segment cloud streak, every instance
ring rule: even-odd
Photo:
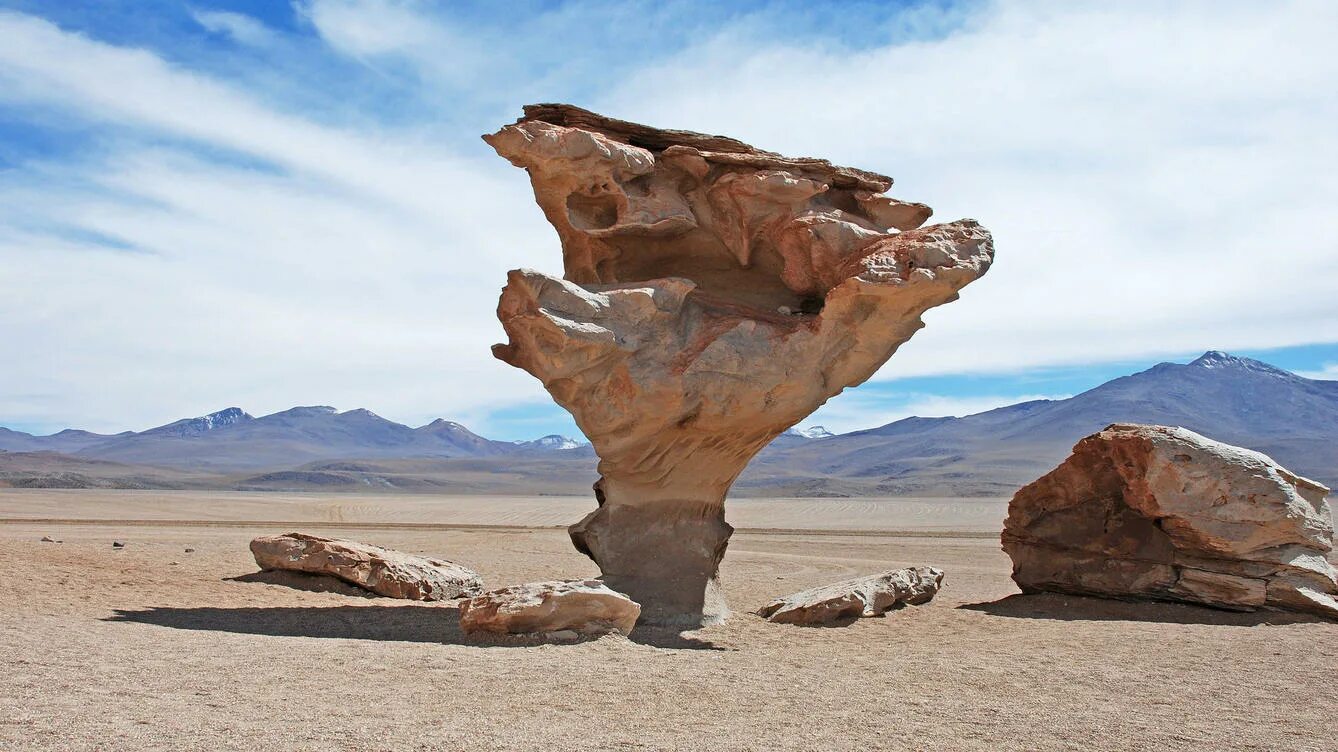
[[[309,0],[298,5],[304,38],[232,12],[196,6],[194,21],[231,41],[232,68],[215,68],[170,49],[113,44],[28,14],[0,11],[0,109],[58,146],[7,159],[0,176],[0,264],[23,273],[0,275],[0,327],[15,358],[0,374],[0,421],[38,427],[138,428],[235,404],[263,413],[306,402],[366,407],[408,424],[446,415],[503,438],[530,437],[532,408],[548,399],[532,379],[491,359],[487,346],[502,336],[491,312],[507,268],[555,269],[560,257],[521,174],[490,154],[474,135],[515,115],[526,100],[567,99],[629,119],[733,135],[787,153],[821,156],[895,175],[897,196],[931,203],[941,219],[975,216],[995,232],[1000,257],[989,275],[941,310],[874,380],[926,375],[995,373],[1203,351],[1338,341],[1338,214],[1338,150],[1329,131],[1338,118],[1338,59],[1323,54],[1338,8],[1328,3],[1183,3],[1168,7],[1058,3],[931,4],[900,11],[861,4],[839,28],[820,7],[763,2],[708,14],[696,3],[519,5],[507,14],[468,4],[437,13],[421,2]],[[833,401],[811,421],[851,430],[912,413],[968,411],[1025,398],[1026,386],[974,397],[854,391]],[[349,66],[368,69],[366,101],[396,102],[350,116],[336,77]],[[549,409],[550,431],[571,423]]]

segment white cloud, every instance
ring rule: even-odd
[[[995,231],[999,256],[991,273],[941,310],[877,377],[1010,371],[1052,365],[1338,340],[1338,213],[1338,144],[1329,133],[1338,118],[1338,56],[1321,54],[1338,19],[1335,3],[1188,2],[1173,5],[1001,2],[980,7],[956,33],[853,50],[833,42],[773,33],[785,18],[706,23],[690,5],[572,5],[472,30],[469,20],[410,1],[308,0],[302,11],[331,50],[376,66],[407,65],[418,75],[419,114],[335,123],[148,50],[116,47],[24,14],[0,11],[0,103],[97,132],[86,149],[0,171],[0,268],[22,272],[0,275],[0,330],[13,357],[0,372],[0,417],[58,427],[139,428],[235,403],[258,413],[306,402],[365,407],[409,423],[443,414],[486,432],[491,407],[546,399],[534,379],[492,360],[487,347],[502,336],[492,311],[507,268],[557,269],[557,245],[519,173],[466,134],[446,133],[421,113],[450,109],[457,123],[513,117],[522,101],[594,92],[584,103],[615,116],[730,135],[788,153],[820,156],[897,176],[897,195],[933,204],[942,220],[973,215]],[[812,420],[845,431],[915,414],[968,413],[1027,398],[1016,394],[957,400],[923,395],[891,404],[857,391],[835,400]],[[245,16],[204,11],[199,23],[248,45],[261,43]],[[676,33],[668,56],[655,41]]]
[[[431,90],[443,82],[455,87],[473,87],[485,94],[499,66],[510,67],[512,63],[498,47],[489,47],[477,34],[471,34],[425,12],[423,4],[409,0],[307,0],[297,6],[324,41],[337,51],[374,68],[386,63],[405,62],[426,80],[425,89]]]
[[[267,47],[275,43],[277,39],[276,34],[259,20],[243,14],[225,11],[196,9],[191,11],[191,15],[200,26],[212,33],[226,35],[240,44],[255,47]]]
[[[750,45],[725,34],[625,79],[597,105],[622,118],[734,135],[783,153],[817,155],[894,175],[894,194],[934,205],[937,218],[976,217],[995,233],[998,257],[989,275],[963,292],[961,301],[929,313],[926,326],[877,378],[948,372],[980,372],[1161,355],[1217,347],[1249,349],[1338,340],[1338,240],[1338,145],[1331,133],[1338,116],[1338,56],[1316,53],[1330,46],[1329,30],[1338,26],[1338,4],[1317,2],[1136,4],[1040,3],[1027,1],[987,5],[964,29],[939,40],[851,52],[779,41]]]
[[[155,147],[134,139],[73,164],[32,163],[0,174],[0,266],[23,273],[0,275],[0,325],[13,352],[25,352],[0,371],[0,412],[11,422],[116,430],[139,428],[233,404],[261,413],[298,404],[370,405],[389,417],[412,422],[536,398],[543,392],[529,376],[491,359],[487,346],[502,337],[492,311],[507,269],[520,265],[557,266],[553,234],[532,206],[528,189],[502,160],[467,160],[406,133],[351,133],[277,111],[215,79],[174,68],[148,52],[115,48],[18,14],[0,13],[0,54],[1,91],[11,103],[57,108],[68,116],[133,128]],[[196,153],[193,144],[263,161],[258,167]],[[90,233],[122,242],[135,252],[110,251],[84,239]]]
[[[1312,371],[1296,371],[1297,374],[1305,378],[1317,380],[1327,380],[1338,381],[1338,362],[1333,363],[1325,363],[1320,369]]]

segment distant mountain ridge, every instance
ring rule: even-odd
[[[1308,379],[1260,361],[1211,350],[1188,364],[1162,363],[1063,400],[1028,401],[964,417],[912,417],[870,429],[835,436],[820,428],[785,431],[748,466],[731,493],[740,496],[1005,496],[1059,464],[1077,440],[1116,421],[1184,426],[1214,439],[1262,451],[1292,471],[1338,487],[1338,382]],[[521,442],[490,440],[444,418],[413,429],[360,409],[342,412],[316,405],[255,417],[236,407],[139,432],[105,435],[73,430],[42,437],[0,428],[0,469],[0,485],[240,488],[258,490],[385,490],[466,493],[587,494],[594,478],[596,457],[590,445],[559,435]]]
[[[784,448],[770,447],[740,476],[740,487],[796,484],[815,493],[866,495],[936,494],[948,489],[963,495],[1006,495],[1058,465],[1077,440],[1115,422],[1180,425],[1217,440],[1262,451],[1295,472],[1332,486],[1338,485],[1338,382],[1308,379],[1260,361],[1211,350],[1188,364],[1162,363],[1141,372],[1118,378],[1067,399],[1029,401],[963,417],[907,418],[883,426]]]
[[[183,470],[228,472],[285,468],[321,460],[388,458],[461,458],[579,450],[585,443],[555,434],[530,441],[512,442],[491,440],[478,435],[458,423],[442,419],[414,428],[390,421],[364,408],[341,412],[330,406],[301,406],[257,418],[235,406],[199,417],[183,419],[139,432],[127,432],[110,436],[68,430],[42,437],[0,428],[0,450],[23,452],[55,452],[84,458]]]

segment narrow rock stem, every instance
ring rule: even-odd
[[[603,580],[613,589],[626,594],[643,606],[641,622],[658,626],[695,627],[724,621],[729,612],[719,588],[718,568],[734,529],[724,521],[724,493],[708,498],[673,498],[672,489],[642,486],[603,479],[595,485],[600,507],[568,529],[575,547],[600,565]]]

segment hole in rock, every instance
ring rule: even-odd
[[[611,194],[595,195],[572,193],[567,199],[568,219],[574,227],[584,230],[597,230],[611,227],[617,222],[617,199]]]
[[[748,266],[743,266],[735,255],[716,235],[700,227],[686,233],[670,237],[646,236],[608,238],[607,242],[618,251],[596,264],[601,283],[630,283],[670,277],[686,278],[696,283],[702,302],[715,302],[725,306],[741,306],[753,310],[758,317],[783,316],[778,310],[783,307],[795,312],[814,313],[821,309],[821,298],[813,295],[803,295],[787,288],[782,281],[783,261],[779,253],[765,245],[755,246]],[[818,300],[816,308],[810,303],[804,311],[806,297]]]

